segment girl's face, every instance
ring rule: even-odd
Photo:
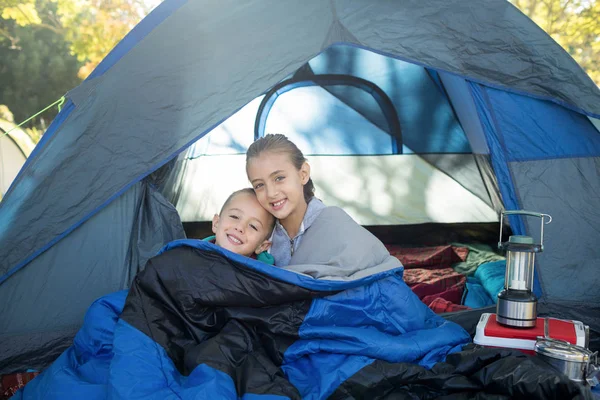
[[[293,165],[289,155],[284,152],[264,152],[257,157],[251,158],[247,164],[247,174],[261,206],[281,221],[296,213],[301,213],[302,218],[307,206],[303,192],[303,187],[310,177],[310,166],[305,162],[299,170]]]

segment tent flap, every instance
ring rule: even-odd
[[[342,0],[336,0],[337,14],[341,22],[363,46],[421,65],[462,76],[468,76],[471,80],[518,93],[525,93],[593,114],[600,119],[600,90],[572,58],[540,28],[508,1],[482,0],[476,2],[460,0],[412,0],[399,2],[377,1],[357,1],[349,4]]]
[[[492,109],[498,110],[495,114],[495,119],[498,128],[502,133],[508,161],[521,161],[573,157],[600,157],[600,134],[590,122],[586,116],[566,109],[554,103],[544,101],[491,88],[483,88],[486,94]]]
[[[92,301],[107,293],[128,288],[135,274],[144,266],[147,259],[153,256],[168,242],[185,237],[179,217],[173,206],[167,202],[159,192],[144,182],[140,182],[110,205],[55,245],[51,250],[43,253],[24,268],[16,273],[0,287],[0,332],[2,332],[0,354],[4,357],[15,357],[22,352],[33,352],[51,347],[51,343],[62,343],[61,334],[54,334],[80,325],[82,317]],[[11,347],[4,349],[4,343],[12,343]],[[47,331],[48,336],[34,334]]]
[[[518,194],[524,209],[550,214],[554,220],[544,228],[544,251],[536,257],[537,268],[543,287],[545,296],[551,301],[567,301],[597,304],[600,284],[600,275],[598,271],[600,264],[600,214],[598,210],[600,187],[600,157],[594,158],[560,159],[510,163]],[[532,220],[526,223],[533,237],[537,236],[539,231],[538,222]]]

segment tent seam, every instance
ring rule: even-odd
[[[516,185],[513,183],[516,181],[512,170],[509,165],[508,154],[503,134],[499,127],[495,111],[491,104],[487,91],[484,88],[481,92],[488,107],[487,108],[492,119],[492,124],[504,153],[504,162],[512,184],[512,190],[517,202],[517,206],[521,209],[523,204],[522,200]],[[546,294],[545,285],[541,276],[540,268],[536,268],[534,271],[534,282],[536,281],[540,284],[541,293],[540,297],[545,298]],[[519,218],[527,231],[531,231],[529,224],[525,218]],[[503,221],[499,222],[503,224]]]

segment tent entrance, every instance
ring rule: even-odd
[[[163,191],[176,207],[185,224],[209,221],[230,193],[248,185],[245,173],[245,153],[252,141],[266,133],[282,133],[299,146],[311,164],[317,196],[327,204],[340,206],[363,226],[379,226],[433,224],[476,224],[497,222],[502,205],[481,129],[472,128],[477,122],[475,107],[468,108],[470,93],[457,77],[442,75],[432,70],[349,45],[335,45],[313,58],[294,74],[252,101],[196,142],[179,159]]]

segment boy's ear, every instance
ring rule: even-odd
[[[310,178],[310,165],[305,161],[302,165],[299,172],[300,172],[301,181],[304,186],[308,181]]]
[[[212,231],[215,235],[217,232],[218,225],[219,219],[219,215],[217,214],[215,214],[212,221]]]
[[[265,240],[259,245],[255,251],[255,252],[257,255],[263,252],[268,250],[271,246],[272,242],[268,240]]]

